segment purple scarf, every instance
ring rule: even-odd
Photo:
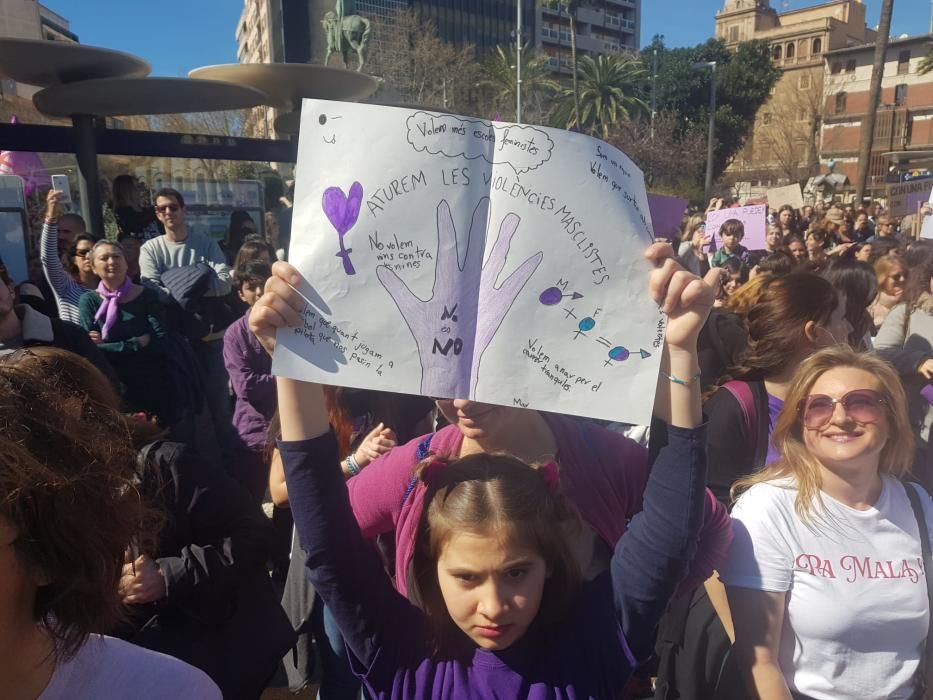
[[[107,340],[109,332],[116,322],[118,315],[118,305],[120,301],[134,286],[129,277],[126,277],[122,285],[114,291],[109,290],[102,280],[99,284],[96,291],[103,298],[103,302],[99,309],[95,315],[95,321],[99,322],[104,318],[101,334],[102,340]]]

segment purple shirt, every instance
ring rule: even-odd
[[[566,700],[619,697],[634,666],[653,652],[658,623],[694,555],[705,508],[705,428],[690,430],[668,428],[669,441],[654,461],[643,496],[643,508],[616,546],[609,569],[581,587],[569,612],[550,627],[532,626],[520,640],[502,652],[481,651],[464,636],[454,638],[462,643],[461,653],[439,659],[430,653],[430,626],[425,614],[394,589],[375,550],[367,546],[350,508],[346,485],[338,465],[337,443],[332,434],[302,442],[279,442],[298,538],[306,554],[309,579],[338,624],[346,642],[354,672],[361,677],[373,697],[383,699],[492,700],[498,698],[528,698],[532,700]]]
[[[766,458],[766,464],[770,464],[777,461],[780,457],[780,454],[772,442],[771,439],[778,416],[784,406],[784,401],[769,394],[768,395],[768,411],[769,415],[768,432],[768,450]]]
[[[269,421],[276,410],[276,388],[275,379],[271,372],[271,358],[248,328],[249,309],[243,316],[228,327],[224,335],[223,358],[235,395],[235,405],[233,423],[241,439],[250,449],[261,450],[266,446]]]

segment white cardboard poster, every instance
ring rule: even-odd
[[[646,289],[651,267],[642,254],[651,241],[649,212],[642,173],[621,151],[589,137],[565,131],[396,108],[314,100],[303,101],[290,258],[308,281],[300,290],[308,302],[302,327],[279,332],[274,373],[329,384],[479,401],[644,424],[650,420],[666,321]]]

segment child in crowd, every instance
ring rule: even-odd
[[[729,258],[736,257],[743,259],[747,256],[748,250],[740,244],[745,234],[744,225],[739,219],[729,219],[723,223],[719,230],[719,234],[722,244],[721,248],[714,253],[711,262],[712,267],[721,267]]]
[[[670,315],[655,411],[668,426],[652,433],[661,447],[643,496],[644,508],[617,544],[608,571],[583,584],[568,542],[582,526],[562,491],[556,464],[534,467],[507,455],[476,453],[450,461],[427,455],[415,476],[428,489],[416,534],[417,544],[409,590],[414,604],[394,589],[378,557],[364,541],[349,504],[336,443],[329,431],[323,392],[318,385],[278,378],[282,440],[280,444],[294,517],[312,581],[343,632],[353,667],[375,696],[396,698],[561,697],[618,697],[633,668],[653,652],[657,624],[695,552],[704,510],[705,454],[696,353],[696,337],[713,304],[719,274],[711,271],[707,284],[666,260],[674,255],[669,246],[655,245],[647,253],[658,265],[650,280],[653,295]],[[267,350],[273,350],[275,328],[299,323],[303,302],[283,280],[298,276],[295,269],[279,262],[281,276],[273,276],[249,324]]]
[[[235,404],[233,422],[240,440],[236,450],[236,477],[249,491],[257,504],[263,500],[268,480],[268,467],[264,458],[269,422],[275,410],[276,395],[274,378],[271,373],[271,359],[248,329],[249,311],[261,296],[266,281],[272,274],[268,263],[256,261],[247,263],[236,271],[235,276],[239,297],[248,307],[244,315],[228,327],[224,335],[223,358],[235,395]]]

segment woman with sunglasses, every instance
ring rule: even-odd
[[[732,491],[740,494],[732,513],[735,537],[728,562],[719,575],[725,584],[735,626],[734,654],[753,698],[811,698],[818,700],[921,698],[919,671],[929,628],[929,605],[924,567],[932,565],[922,554],[921,529],[933,522],[933,503],[921,486],[900,481],[912,470],[913,446],[904,393],[896,372],[881,359],[841,347],[822,350],[805,361],[798,370],[773,436],[780,458],[761,472],[739,481]]]
[[[928,446],[933,435],[933,402],[927,398],[929,385],[933,379],[933,293],[933,246],[916,245],[904,257],[905,268],[910,271],[903,294],[902,302],[893,307],[887,315],[875,339],[875,349],[885,359],[891,362],[900,374],[907,393],[911,422],[923,446]]]
[[[892,308],[903,302],[908,276],[908,270],[903,259],[896,256],[887,255],[880,258],[874,263],[874,267],[878,285],[878,294],[869,308],[869,312],[872,316],[875,334],[880,329]],[[872,245],[867,243],[863,245]]]
[[[40,241],[41,260],[46,276],[55,296],[60,319],[79,325],[79,315],[78,306],[81,296],[90,289],[95,289],[99,282],[88,257],[89,252],[94,245],[94,238],[86,234],[77,235],[61,259],[58,254],[58,221],[62,213],[61,192],[51,189],[47,196],[47,208]]]

